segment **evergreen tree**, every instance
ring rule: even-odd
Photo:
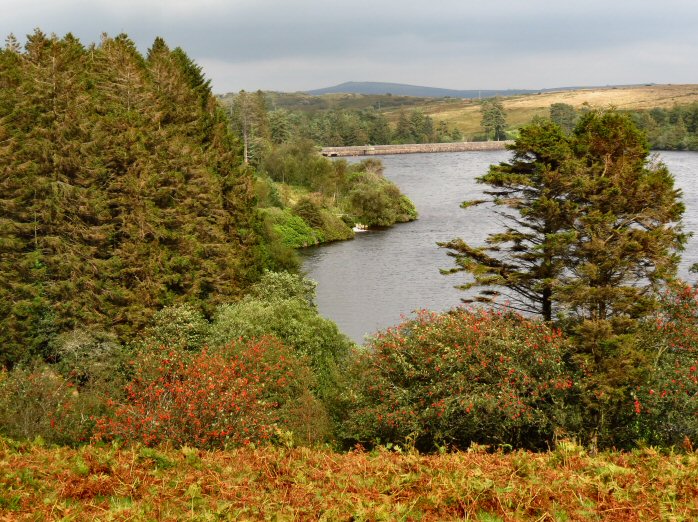
[[[636,319],[652,308],[659,287],[673,279],[679,259],[677,253],[686,239],[679,224],[683,209],[679,192],[673,186],[673,178],[664,165],[651,161],[645,139],[628,117],[612,112],[589,111],[581,120],[572,136],[566,137],[559,126],[547,121],[538,121],[523,129],[520,137],[511,148],[514,152],[513,161],[491,167],[490,172],[477,181],[491,185],[495,204],[509,206],[514,212],[500,214],[512,225],[502,232],[490,235],[484,248],[473,247],[458,239],[441,245],[451,250],[458,266],[445,272],[471,272],[476,279],[462,287],[485,286],[503,287],[512,291],[507,296],[524,310],[537,312],[551,320],[554,307],[578,320]],[[498,290],[486,290],[480,300],[491,300]]]
[[[251,159],[256,159],[255,164],[261,159],[261,155],[255,152],[264,140],[270,140],[269,125],[266,104],[263,93],[259,91],[253,95],[242,90],[236,97],[231,108],[231,119],[234,131],[242,138],[243,146],[243,159],[245,163],[249,163]]]
[[[650,157],[646,139],[625,114],[589,110],[582,116],[573,133],[567,136],[556,124],[540,120],[523,129],[513,148],[514,160],[495,166],[479,180],[493,187],[494,203],[510,205],[513,211],[502,215],[512,225],[502,232],[490,235],[485,248],[474,248],[457,239],[441,246],[449,247],[459,266],[447,272],[469,271],[476,279],[463,287],[479,285],[502,287],[515,293],[514,303],[532,303],[528,310],[537,310],[548,321],[556,310],[562,326],[572,333],[576,342],[567,359],[580,374],[580,403],[585,415],[581,421],[582,435],[600,446],[629,443],[615,429],[628,427],[628,406],[657,354],[649,353],[636,333],[642,319],[656,308],[661,290],[674,280],[681,250],[685,240],[680,221],[684,208],[672,177],[665,165]],[[497,290],[487,290],[484,298],[489,298]]]
[[[566,252],[571,238],[570,230],[576,205],[567,198],[568,187],[566,162],[571,153],[570,145],[559,126],[549,121],[541,120],[521,129],[520,138],[509,148],[514,152],[512,162],[491,166],[487,174],[478,178],[478,182],[490,185],[493,189],[487,192],[496,204],[507,208],[498,214],[510,224],[505,231],[489,236],[486,247],[474,247],[458,239],[439,245],[451,250],[448,254],[454,257],[457,267],[443,272],[448,273],[468,272],[474,275],[474,281],[460,286],[464,290],[479,286],[486,288],[476,300],[480,302],[495,303],[501,296],[509,301],[509,305],[526,312],[541,314],[545,320],[551,320],[553,311],[553,286],[565,269]],[[465,202],[464,208],[485,201]],[[492,286],[502,287],[502,290],[490,290]]]
[[[575,240],[566,263],[569,271],[560,281],[559,298],[569,312],[580,319],[605,320],[642,317],[654,306],[658,290],[674,278],[680,258],[678,254],[687,238],[682,232],[680,222],[684,209],[679,190],[674,188],[674,179],[665,165],[650,157],[646,137],[633,124],[629,117],[615,112],[591,111],[582,117],[575,130],[573,139],[574,153],[571,173],[574,182],[567,197],[577,205],[577,215],[572,228]]]
[[[485,132],[488,140],[492,139],[499,141],[506,138],[506,117],[504,108],[500,98],[495,98],[484,100],[481,106],[482,119],[481,120],[481,125]]]
[[[577,122],[577,112],[573,106],[565,103],[554,103],[549,107],[550,120],[557,124],[568,134],[572,132]]]
[[[0,55],[0,202],[0,362],[7,366],[34,354],[49,359],[53,336],[78,326],[112,328],[125,339],[146,324],[153,313],[165,304],[188,302],[210,306],[239,295],[260,274],[258,225],[254,210],[251,172],[241,168],[237,142],[227,129],[228,121],[218,108],[198,67],[180,50],[170,51],[162,39],[157,39],[145,60],[125,34],[112,38],[104,36],[100,45],[86,48],[73,36],[49,37],[38,31],[29,36],[23,51],[12,38]]]

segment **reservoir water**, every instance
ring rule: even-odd
[[[487,171],[488,165],[510,159],[509,151],[395,155],[379,157],[385,166],[385,176],[395,182],[415,204],[419,212],[419,220],[383,230],[357,233],[356,239],[303,250],[303,267],[309,278],[318,282],[317,303],[321,314],[337,323],[340,329],[356,342],[362,343],[366,336],[400,322],[402,318],[419,309],[446,310],[458,305],[465,294],[453,286],[466,281],[467,274],[441,275],[439,269],[452,267],[453,263],[446,250],[438,247],[435,243],[459,237],[472,244],[482,244],[488,234],[502,228],[502,221],[488,204],[464,210],[459,205],[463,200],[482,199],[485,186],[477,184],[475,179]],[[663,152],[659,155],[675,176],[678,187],[682,189],[687,210],[684,219],[684,230],[695,232],[682,256],[680,276],[692,282],[697,276],[688,274],[688,267],[698,261],[698,153],[684,152]]]

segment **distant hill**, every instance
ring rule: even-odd
[[[456,98],[488,98],[498,96],[505,97],[526,94],[536,94],[546,92],[577,90],[596,87],[580,87],[576,86],[535,89],[513,89],[499,90],[495,89],[467,90],[457,90],[395,83],[377,82],[346,82],[335,86],[306,91],[310,95],[320,95],[340,93],[370,95],[383,95],[390,94],[400,96],[407,96],[437,98],[449,97]]]

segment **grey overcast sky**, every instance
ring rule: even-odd
[[[181,46],[202,67],[217,93],[255,89],[293,91],[325,87],[348,81],[382,81],[458,89],[513,88],[539,88],[564,86],[651,83],[698,83],[698,0],[428,0],[51,0],[1,0],[0,35],[14,34],[21,40],[36,27],[61,36],[70,31],[86,44],[98,41],[101,33],[127,33],[144,53],[157,35],[164,37],[171,47]]]

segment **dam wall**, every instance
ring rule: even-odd
[[[421,153],[454,152],[504,150],[507,144],[514,143],[511,141],[481,141],[479,142],[428,143],[421,144],[379,145],[350,146],[344,147],[325,147],[321,149],[321,155],[328,157],[362,156]]]

